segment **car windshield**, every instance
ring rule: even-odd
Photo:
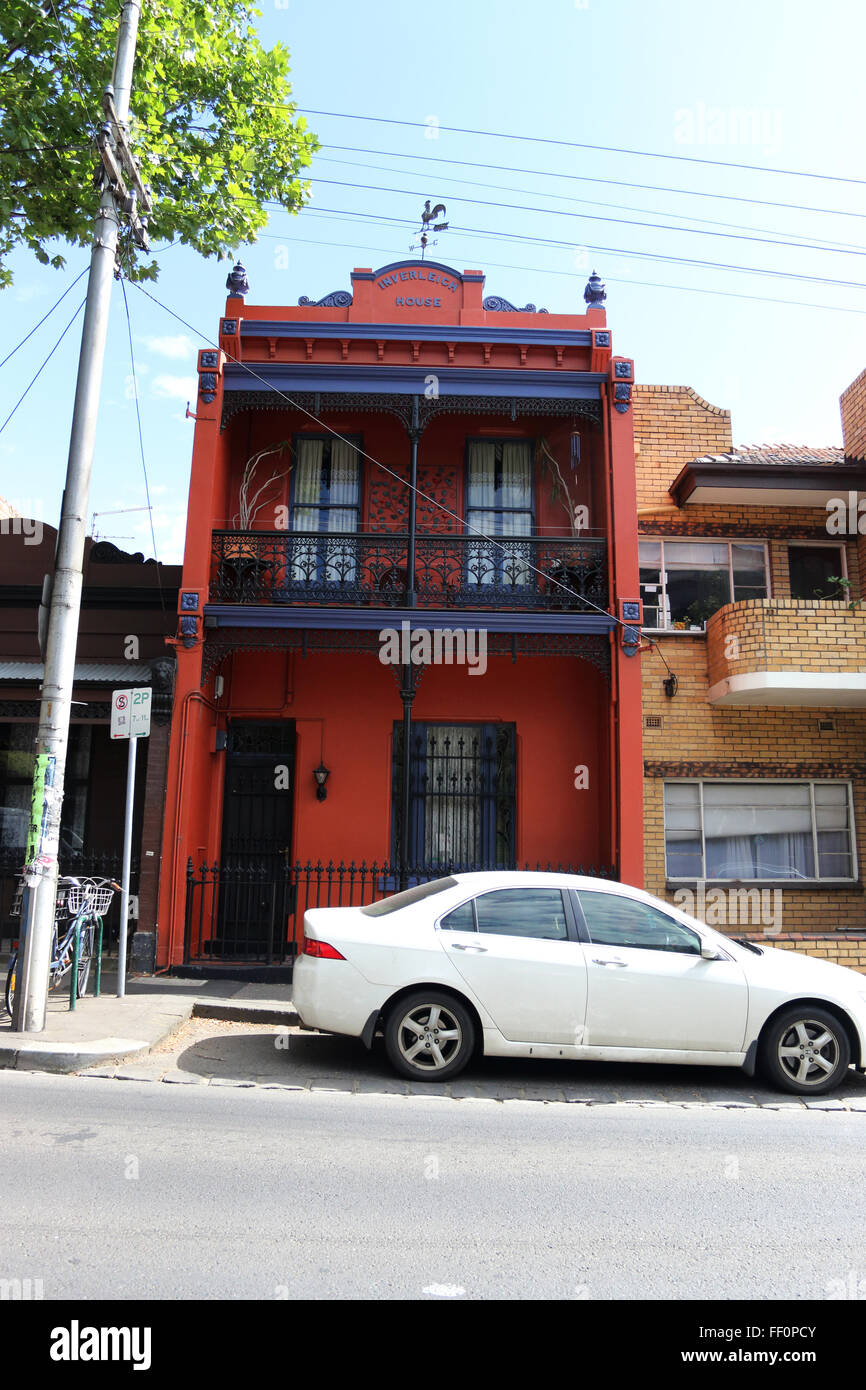
[[[362,907],[361,911],[366,915],[375,916],[387,915],[412,905],[426,898],[443,892],[458,885],[454,877],[449,877],[423,883],[372,904]]]

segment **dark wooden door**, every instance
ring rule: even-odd
[[[218,920],[213,952],[227,959],[282,960],[286,953],[287,927],[291,906],[292,809],[294,796],[295,752],[295,726],[293,721],[237,721],[230,723],[226,755]]]

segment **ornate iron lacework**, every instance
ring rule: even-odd
[[[402,532],[258,532],[214,531],[212,540],[215,574],[210,587],[211,601],[224,603],[298,605],[313,603],[354,607],[405,608],[408,584],[408,536]],[[470,534],[444,533],[417,535],[415,551],[415,592],[419,607],[461,610],[594,612],[607,607],[607,544],[603,538],[500,537],[482,541]]]
[[[353,303],[353,296],[349,291],[339,290],[330,293],[318,300],[314,300],[306,296],[301,296],[298,301],[298,306],[331,307],[350,307]]]
[[[13,701],[1,700],[0,705],[0,716],[4,721],[15,720],[33,720],[38,722],[40,711],[40,701]],[[110,702],[87,701],[85,705],[77,703],[73,707],[71,722],[76,723],[100,721],[109,721],[111,716]]]
[[[538,309],[531,302],[519,308],[502,297],[494,296],[484,298],[482,306],[484,310],[494,312],[522,312],[548,314],[548,310],[544,308]]]
[[[407,431],[412,427],[413,396],[371,392],[288,392],[252,391],[225,392],[223,399],[221,431],[236,414],[248,410],[290,410],[296,405],[318,416],[329,412],[348,413],[386,413],[397,417]],[[418,392],[419,425],[422,430],[434,416],[444,413],[507,415],[512,421],[522,416],[580,417],[597,424],[601,424],[601,405],[599,401],[576,399],[442,395],[438,400],[428,399]]]
[[[316,653],[369,653],[377,658],[381,645],[377,630],[257,629],[239,627],[208,630],[204,644],[201,681],[202,686],[215,674],[227,656],[235,652],[295,651],[304,656]],[[590,634],[554,634],[490,633],[488,637],[488,655],[505,656],[569,657],[588,662],[610,681],[610,646],[606,635]]]

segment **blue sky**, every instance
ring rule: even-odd
[[[606,281],[615,351],[635,357],[638,381],[691,385],[712,403],[732,409],[734,442],[841,443],[838,395],[866,364],[866,170],[863,159],[865,8],[853,0],[725,0],[440,0],[426,5],[396,0],[261,0],[261,39],[286,43],[291,52],[294,96],[301,108],[391,119],[406,125],[309,115],[324,147],[313,162],[314,208],[294,218],[279,210],[257,244],[239,249],[251,282],[250,302],[288,305],[347,286],[353,265],[380,265],[408,253],[414,221],[426,196],[447,203],[449,228],[433,254],[448,265],[486,269],[486,292],[564,312],[580,311],[587,274],[595,267]],[[176,245],[162,253],[155,295],[195,328],[193,333],[128,286],[158,558],[181,559],[193,424],[183,417],[187,399],[194,400],[194,350],[212,340],[224,302],[226,265]],[[0,437],[0,494],[26,513],[56,525],[65,472],[79,340],[79,318]],[[90,505],[97,534],[152,554],[148,520],[145,505],[122,295],[115,285]],[[60,273],[18,255],[15,284],[0,297],[0,360],[88,263],[84,250],[74,250]],[[0,424],[46,355],[84,293],[84,280],[0,374]],[[678,156],[674,159],[448,132],[448,126]],[[681,263],[683,258],[781,272],[788,278]],[[840,181],[764,172],[767,168],[835,175]]]

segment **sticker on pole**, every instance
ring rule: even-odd
[[[142,737],[148,737],[150,732],[152,693],[152,688],[133,688],[124,690],[117,690],[112,693],[110,735],[112,739],[124,739]]]

